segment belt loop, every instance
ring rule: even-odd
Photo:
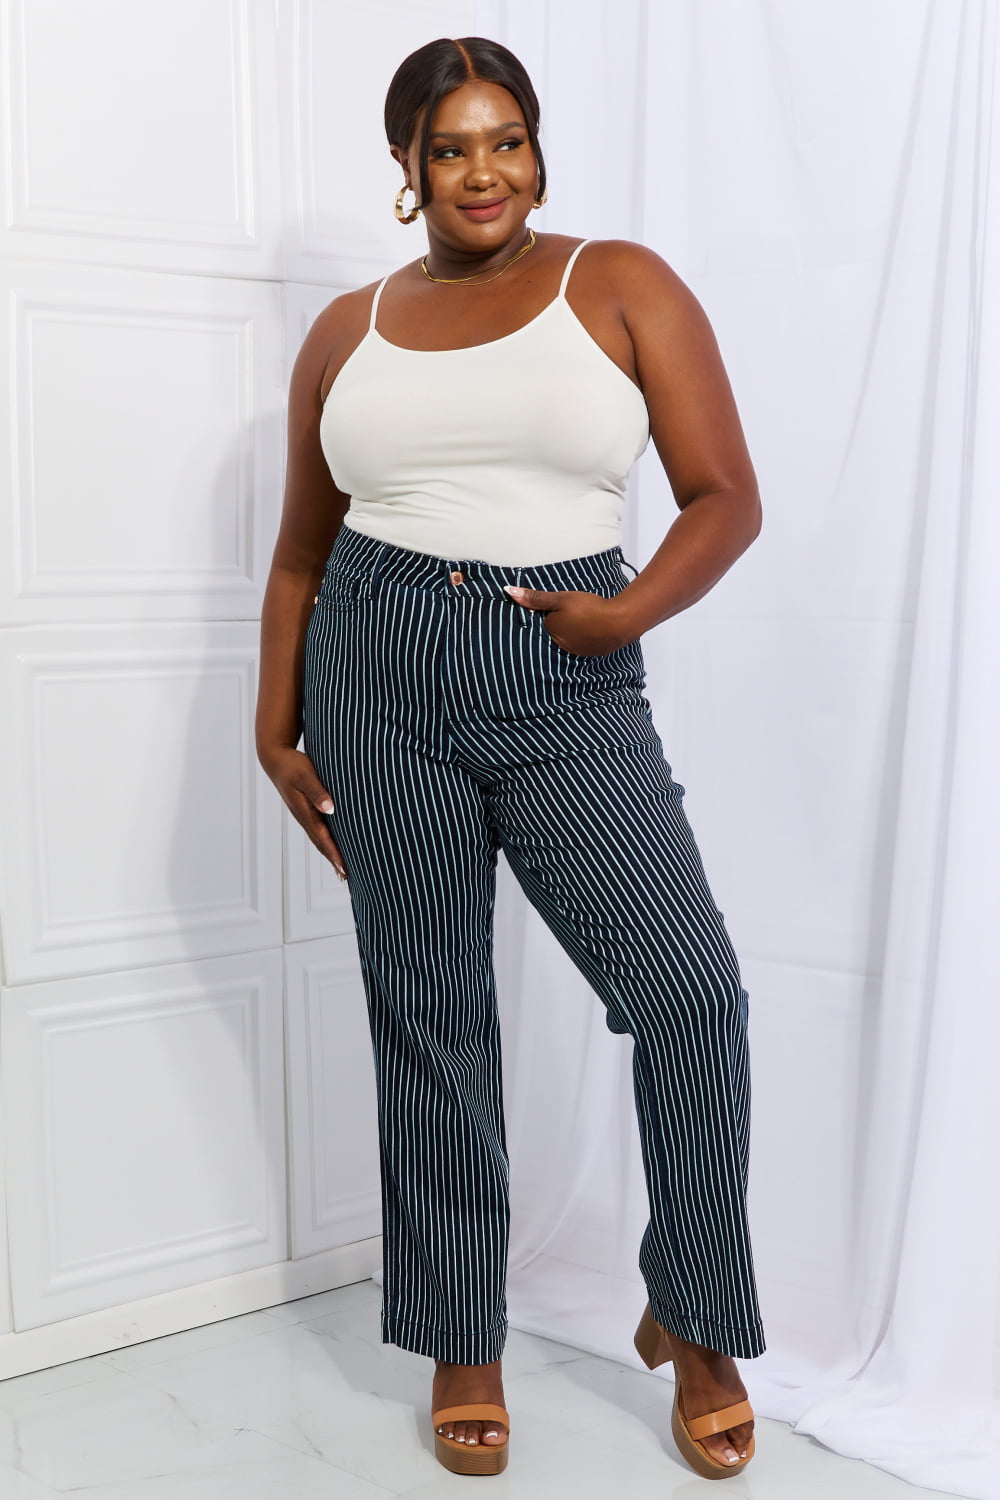
[[[632,564],[623,558],[620,561],[620,566],[630,568],[635,578],[638,577],[639,570],[635,568]]]
[[[529,628],[531,611],[521,604],[520,609],[521,619],[520,623],[522,628]],[[522,576],[525,570],[522,566],[516,569],[516,586],[518,587],[530,585],[523,585]]]
[[[380,542],[371,560],[369,573],[362,582],[361,592],[365,597],[370,597],[372,593],[372,586],[380,572],[388,550],[388,544]]]

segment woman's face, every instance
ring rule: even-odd
[[[538,172],[521,109],[512,94],[500,85],[474,80],[445,95],[435,111],[428,148],[428,172],[431,196],[423,211],[429,229],[450,244],[466,249],[487,251],[502,245],[520,231],[533,204],[538,188]],[[413,140],[405,156],[393,149],[419,199],[419,137],[422,121],[419,117]]]

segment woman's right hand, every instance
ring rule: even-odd
[[[263,768],[274,783],[287,807],[315,846],[331,863],[340,879],[346,879],[346,869],[342,854],[333,839],[323,814],[333,812],[334,804],[329,792],[324,788],[309,757],[298,750],[284,747],[277,750],[258,753]]]
[[[308,756],[294,748],[300,741],[305,685],[305,643],[319,585],[352,497],[337,488],[319,438],[326,389],[365,333],[373,289],[339,296],[315,320],[294,363],[289,387],[286,479],[281,521],[261,607],[260,664],[255,721],[255,742],[259,761],[305,834],[343,880],[347,878],[344,859],[331,834],[328,816],[335,804]]]

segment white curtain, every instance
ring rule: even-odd
[[[540,223],[558,232],[643,239],[674,265],[706,306],[723,348],[761,481],[766,520],[760,540],[705,600],[644,638],[654,716],[742,963],[750,1000],[753,1113],[750,1204],[767,1354],[742,1366],[755,1410],[919,1484],[973,1497],[1000,1497],[993,1384],[1000,1260],[998,1215],[1000,947],[1000,137],[995,0],[662,0],[658,3],[513,0],[479,5],[476,28],[507,42],[527,64],[541,95],[550,202]],[[601,1007],[503,870],[497,933],[514,1210],[509,1304],[513,1324],[636,1364],[630,1336],[645,1300],[635,1261],[647,1211],[632,1104],[629,1042],[606,1032]],[[641,567],[676,512],[653,452],[640,463],[629,508],[626,555]]]

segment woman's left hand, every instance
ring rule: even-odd
[[[623,611],[616,597],[608,598],[586,591],[560,590],[545,591],[507,585],[506,590],[519,605],[545,614],[544,626],[557,645],[574,654],[588,656],[606,654],[634,639],[623,618]]]

